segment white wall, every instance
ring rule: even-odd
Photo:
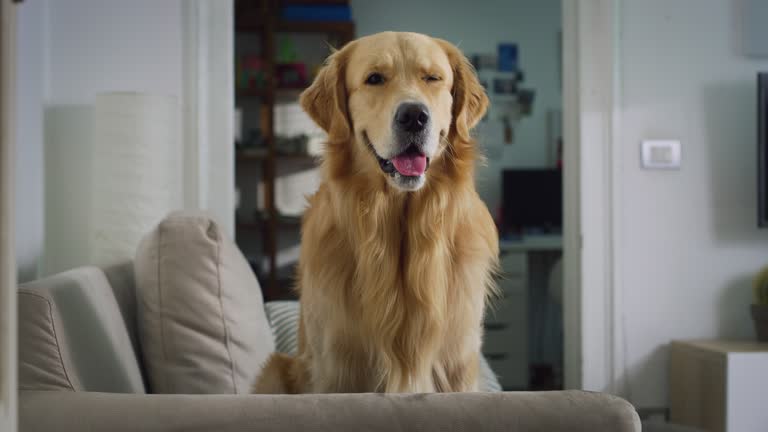
[[[147,0],[126,1],[110,0],[56,0],[47,2],[47,92],[44,105],[45,133],[45,207],[45,254],[42,266],[42,274],[50,274],[92,262],[88,251],[90,201],[92,196],[90,170],[93,156],[92,129],[93,104],[97,94],[103,92],[139,92],[170,96],[177,99],[181,108],[182,86],[182,20],[180,0],[157,1]],[[180,182],[182,154],[178,147],[179,164],[176,168]],[[181,207],[182,197],[179,189],[177,202],[171,208]]]
[[[91,131],[90,107],[97,92],[118,90],[148,92],[181,96],[181,22],[180,1],[155,2],[148,0],[130,2],[87,0],[36,0],[22,3],[19,7],[18,38],[17,98],[18,104],[17,121],[18,147],[16,153],[16,250],[20,280],[25,281],[44,273],[63,270],[85,262],[85,237],[83,218],[86,211],[88,180],[83,178],[87,172]]]
[[[33,279],[41,273],[60,271],[85,262],[85,228],[84,217],[87,213],[89,180],[83,177],[88,173],[91,130],[90,110],[96,94],[105,91],[131,91],[154,93],[182,98],[181,0],[157,2],[144,0],[130,2],[90,0],[35,0],[19,5],[17,87],[17,128],[19,143],[16,155],[16,248],[19,276],[22,281]]]
[[[49,16],[49,86],[48,105],[70,105],[91,104],[97,93],[107,91],[125,91],[144,92],[181,97],[182,78],[181,13],[181,0],[166,0],[162,1],[144,0],[121,1],[117,0],[48,0]]]
[[[16,74],[17,78],[16,97],[16,128],[18,145],[16,149],[15,216],[16,255],[19,280],[24,281],[36,278],[44,246],[44,190],[43,167],[44,162],[43,121],[43,102],[45,94],[45,48],[47,35],[45,31],[46,13],[45,1],[30,1],[18,4],[17,27],[17,49],[18,57]]]
[[[182,186],[195,198],[204,184],[206,188],[198,202],[189,202],[179,186],[178,200],[169,207],[205,208],[214,214],[228,232],[233,232],[234,188],[231,128],[232,102],[232,64],[220,60],[232,57],[232,1],[132,0],[34,0],[20,5],[18,94],[20,101],[18,126],[21,144],[17,156],[17,203],[19,271],[22,281],[86,263],[87,219],[91,180],[88,176],[92,154],[92,107],[96,94],[103,92],[138,92],[169,96],[177,99],[180,116],[184,107],[200,118],[188,130],[198,126],[207,136],[190,133],[184,135],[184,150],[178,149],[178,177],[181,184],[182,168],[193,178]],[[209,111],[198,111],[202,103]]]
[[[768,230],[756,229],[756,71],[768,69],[768,59],[754,60],[741,55],[741,18],[738,0],[620,0],[620,62],[621,102],[619,154],[620,174],[615,180],[621,198],[617,205],[619,286],[624,298],[626,354],[631,399],[638,407],[667,405],[667,343],[674,339],[709,338],[754,338],[748,307],[751,300],[750,278],[762,266],[768,264]],[[641,171],[638,160],[640,140],[651,138],[670,138],[682,140],[683,164],[681,171]]]
[[[515,131],[515,143],[504,147],[501,157],[489,160],[489,166],[478,173],[479,191],[492,210],[499,204],[500,184],[499,170],[505,167],[544,167],[547,163],[547,110],[561,108],[559,34],[561,27],[561,0],[509,0],[475,1],[458,0],[428,1],[398,0],[384,1],[352,0],[351,4],[358,37],[383,31],[412,31],[446,39],[458,45],[465,54],[497,52],[497,44],[501,42],[514,42],[518,44],[521,68],[526,72],[524,86],[536,89],[533,115],[523,119]],[[503,142],[502,128],[496,127],[485,131],[480,138],[483,142]]]

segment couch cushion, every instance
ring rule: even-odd
[[[82,390],[82,386],[77,379],[76,375],[70,378],[72,362],[66,350],[62,350],[63,342],[55,330],[62,327],[60,321],[56,315],[54,305],[48,297],[23,289],[18,294],[19,333],[18,337],[19,345],[19,389],[24,390]]]
[[[104,273],[96,267],[83,267],[25,284],[19,288],[18,304],[19,358],[19,388],[23,390],[66,390],[123,393],[144,393],[145,390],[136,355],[120,310]]]
[[[265,316],[260,287],[249,265],[234,243],[229,239],[216,222],[201,213],[178,212],[169,216],[142,240],[135,259],[135,276],[137,288],[137,314],[139,334],[151,391],[157,393],[248,393],[265,360],[274,349],[274,342]]]
[[[103,272],[110,284],[127,329],[133,348],[139,358],[141,350],[138,339],[137,333],[136,310],[136,291],[134,279],[134,273],[133,260],[102,267]]]

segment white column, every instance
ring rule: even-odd
[[[205,0],[190,0],[182,3],[183,28],[182,40],[183,54],[183,90],[184,208],[207,210],[230,235],[234,237],[235,186],[234,165],[234,134],[233,130],[234,108],[234,17],[233,2],[229,0],[212,2]]]
[[[16,293],[17,289],[14,238],[14,189],[15,103],[15,79],[14,74],[16,65],[15,40],[16,6],[9,0],[0,0],[0,430],[16,431],[17,407],[17,348],[16,341],[17,335],[16,322],[17,316]]]

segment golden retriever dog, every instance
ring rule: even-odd
[[[498,237],[493,220],[474,188],[474,168],[480,154],[469,132],[484,115],[489,101],[469,62],[457,48],[446,41],[414,33],[387,32],[357,39],[331,55],[311,86],[301,95],[300,103],[313,120],[329,134],[322,165],[322,185],[310,199],[302,224],[302,242],[297,284],[301,307],[298,356],[272,355],[253,388],[258,393],[397,392],[448,392],[477,391],[484,307],[494,288],[493,276],[498,258]]]

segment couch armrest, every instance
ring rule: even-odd
[[[22,431],[151,431],[181,430],[188,431],[230,431],[253,430],[285,431],[302,430],[325,431],[454,431],[640,432],[640,422],[634,408],[624,400],[609,395],[576,391],[529,393],[525,392],[491,393],[407,394],[246,395],[151,395],[45,391],[25,391],[20,393],[19,416]]]

